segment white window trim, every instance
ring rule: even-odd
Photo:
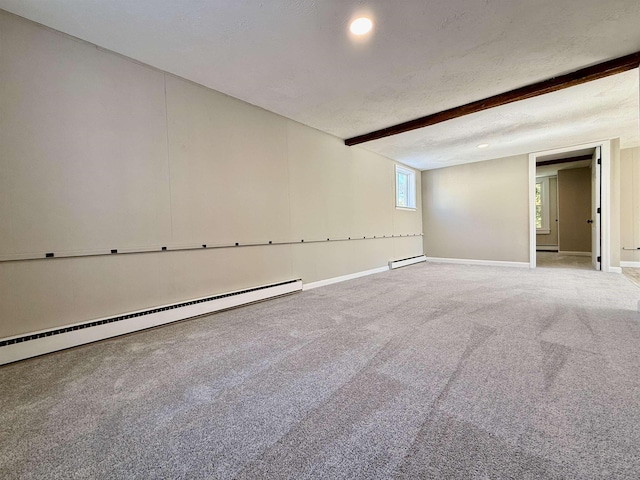
[[[395,187],[395,203],[396,209],[401,210],[416,211],[416,175],[415,171],[403,166],[396,164],[395,169],[394,183]],[[398,172],[408,176],[408,190],[407,195],[410,205],[398,205]]]
[[[549,190],[549,177],[540,177],[536,179],[536,184],[542,184],[542,194],[541,198],[542,206],[542,228],[536,228],[536,234],[550,234],[551,230],[550,229],[549,206],[550,199]]]

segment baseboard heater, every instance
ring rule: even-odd
[[[0,339],[0,365],[121,335],[219,311],[300,291],[302,290],[302,281],[298,279],[205,297],[128,313],[107,318],[103,318],[52,329]]]
[[[394,269],[422,262],[426,262],[426,258],[423,254],[419,256],[411,257],[399,260],[389,261],[389,269]]]

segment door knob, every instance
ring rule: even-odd
[[[593,221],[592,219],[588,219],[587,222],[588,223],[590,224],[594,222]]]

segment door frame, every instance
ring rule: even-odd
[[[601,225],[602,215],[597,214],[597,209],[601,207],[601,191],[602,187],[601,172],[601,167],[602,151],[601,147],[596,147],[593,154],[590,168],[591,188],[591,214],[590,218],[591,222],[591,234],[592,264],[596,270],[602,270],[602,264],[601,260],[602,250],[602,230]]]
[[[611,267],[611,217],[610,213],[611,205],[610,177],[611,173],[611,140],[602,140],[596,142],[531,153],[529,155],[529,227],[530,231],[529,242],[529,268],[536,268],[536,220],[535,197],[536,169],[536,161],[538,157],[597,147],[601,148],[601,219],[601,272],[614,272],[618,270]]]

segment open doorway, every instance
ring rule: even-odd
[[[595,243],[594,238],[593,219],[595,196],[593,173],[599,166],[598,147],[577,151],[539,156],[536,160],[536,261],[537,267],[556,268],[598,269],[600,263],[592,262]]]
[[[608,238],[606,226],[608,218],[609,193],[605,186],[609,171],[610,141],[530,154],[530,266],[574,268],[609,271],[609,259],[607,253]]]

